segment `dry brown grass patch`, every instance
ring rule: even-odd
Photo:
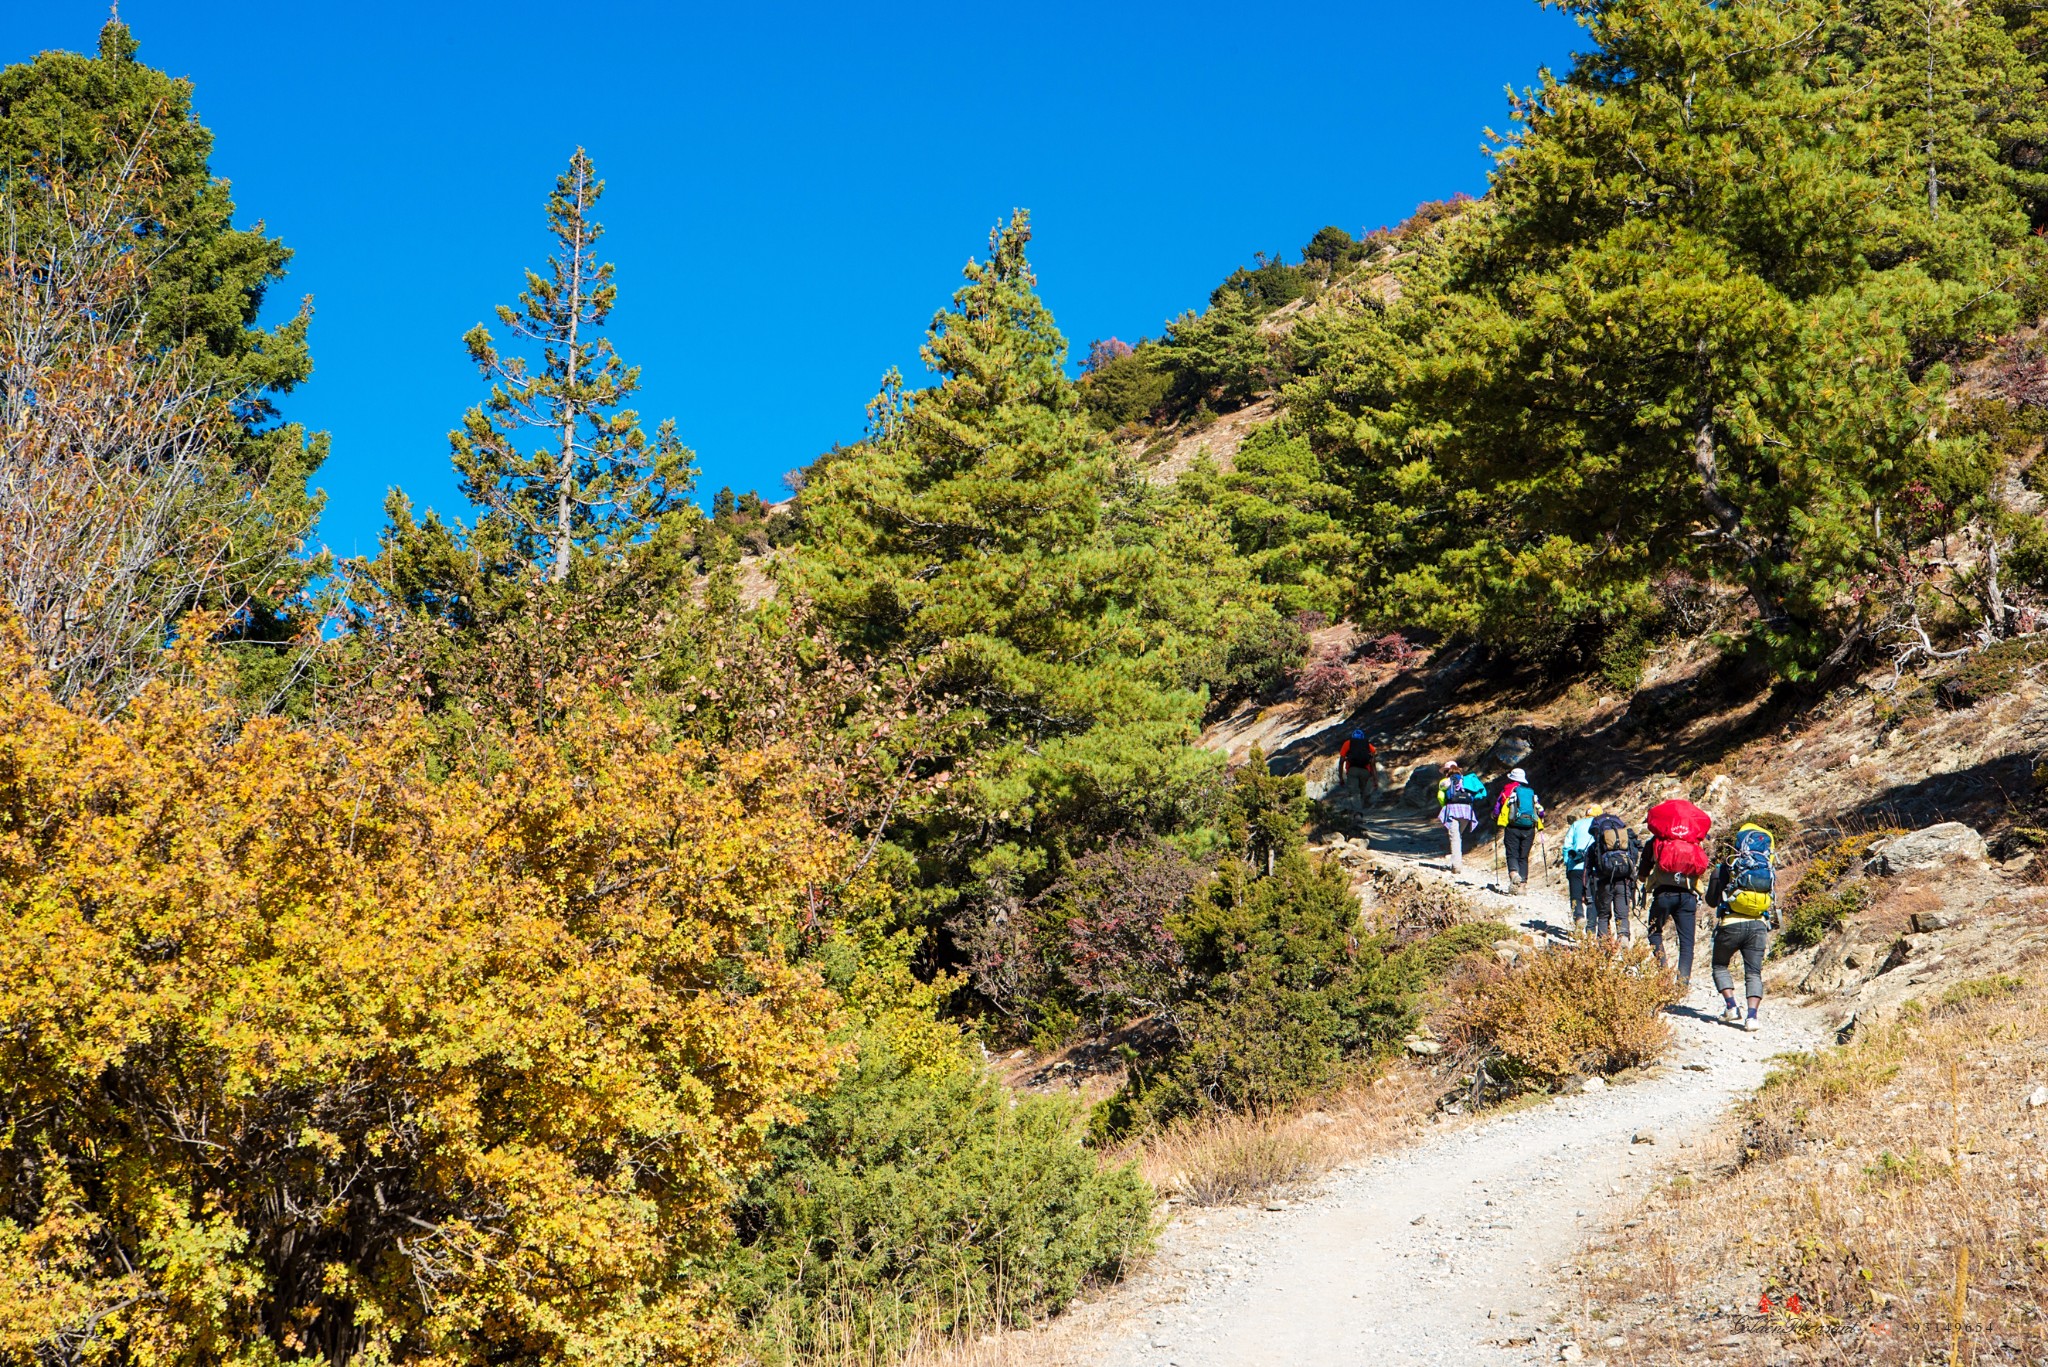
[[[2048,1108],[2028,1105],[2033,1089],[2048,1083],[2048,991],[2036,980],[2000,975],[1952,986],[1928,1007],[1868,1031],[1849,1046],[1789,1062],[1748,1107],[1736,1148],[1723,1172],[1664,1192],[1618,1248],[1608,1289],[1623,1300],[1658,1294],[1657,1318],[1641,1327],[1673,1354],[1690,1353],[1756,1316],[1722,1315],[1715,1306],[1751,1306],[1766,1290],[1778,1301],[1796,1291],[1807,1313],[1774,1317],[1773,1331],[1801,1340],[1801,1361],[1849,1364],[2048,1362]],[[1731,1257],[1702,1260],[1695,1254],[1711,1230]]]
[[[1873,904],[1867,920],[1888,928],[1907,928],[1915,914],[1943,911],[1949,907],[1953,875],[1943,875],[1938,880],[1924,875],[1915,875],[1889,887],[1883,887]]]
[[[1194,1205],[1228,1205],[1252,1200],[1278,1189],[1319,1177],[1341,1163],[1395,1146],[1418,1131],[1432,1112],[1440,1083],[1428,1069],[1403,1061],[1372,1080],[1349,1088],[1312,1109],[1262,1116],[1221,1113],[1177,1122],[1137,1144],[1131,1152],[1146,1179],[1160,1192]]]

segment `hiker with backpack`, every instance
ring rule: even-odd
[[[1593,841],[1590,829],[1593,820],[1602,814],[1602,806],[1595,804],[1590,807],[1586,816],[1570,820],[1561,846],[1574,931],[1590,930],[1589,922],[1591,913],[1587,864],[1588,854]]]
[[[1529,874],[1529,858],[1538,834],[1542,830],[1544,809],[1528,781],[1524,770],[1518,767],[1510,771],[1494,811],[1495,824],[1502,830],[1503,850],[1509,878],[1508,894],[1518,896],[1525,892]]]
[[[1777,915],[1775,888],[1775,842],[1768,829],[1746,822],[1737,831],[1730,856],[1715,865],[1708,886],[1708,901],[1719,911],[1712,952],[1713,981],[1725,1000],[1721,1019],[1753,1033],[1760,1028],[1758,1017],[1764,990],[1762,967],[1768,950],[1769,934]],[[1737,953],[1742,957],[1747,1001],[1746,1019],[1737,1001],[1730,966]]]
[[[1449,841],[1449,867],[1454,874],[1462,872],[1464,836],[1477,831],[1479,823],[1476,808],[1487,800],[1486,785],[1474,774],[1464,774],[1456,760],[1444,763],[1437,793],[1440,814],[1439,819],[1446,829]]]
[[[1357,779],[1361,804],[1369,804],[1377,794],[1378,764],[1377,748],[1360,729],[1354,729],[1340,747],[1338,755],[1339,785],[1348,787],[1353,777]]]
[[[1697,835],[1664,835],[1653,828],[1652,838],[1642,851],[1639,873],[1647,889],[1648,939],[1659,966],[1670,967],[1665,950],[1665,930],[1670,927],[1677,942],[1676,980],[1682,989],[1689,987],[1696,946],[1697,914],[1699,903],[1699,873],[1704,871],[1708,860],[1700,841],[1711,821],[1702,815],[1708,826],[1699,826]],[[1682,823],[1677,825],[1663,824],[1665,830],[1693,831],[1698,823]]]
[[[1669,925],[1677,941],[1676,979],[1682,988],[1689,985],[1695,951],[1700,878],[1710,865],[1703,843],[1711,829],[1711,816],[1685,799],[1671,799],[1653,806],[1647,815],[1653,838],[1642,852],[1640,872],[1649,892],[1649,939],[1658,964],[1668,967],[1664,946],[1664,931]]]
[[[1617,939],[1623,943],[1631,942],[1634,889],[1641,853],[1636,833],[1618,816],[1604,811],[1589,820],[1589,846],[1587,855],[1588,903],[1587,933],[1600,937]]]

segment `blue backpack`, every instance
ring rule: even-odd
[[[1466,802],[1475,804],[1484,802],[1488,795],[1486,785],[1476,774],[1466,773],[1460,780],[1458,790]]]
[[[1735,835],[1733,852],[1730,862],[1729,888],[1731,892],[1761,894],[1768,897],[1775,895],[1774,840],[1768,831],[1753,825],[1744,825]]]
[[[1508,816],[1507,825],[1519,828],[1534,827],[1537,823],[1537,799],[1533,790],[1528,784],[1524,783],[1517,786],[1511,796],[1511,806]]]

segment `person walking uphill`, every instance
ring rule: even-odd
[[[1378,757],[1376,745],[1370,741],[1362,730],[1354,729],[1340,747],[1338,755],[1339,783],[1347,788],[1355,778],[1362,805],[1370,805],[1377,795],[1378,781]]]
[[[1639,874],[1647,890],[1648,939],[1659,966],[1670,967],[1665,954],[1664,933],[1667,926],[1674,930],[1677,943],[1676,980],[1682,990],[1689,986],[1695,956],[1699,886],[1698,876],[1661,866],[1658,847],[1664,838],[1654,835],[1641,852]]]
[[[1495,821],[1502,831],[1504,857],[1508,870],[1510,895],[1524,894],[1529,875],[1529,857],[1538,834],[1543,827],[1543,807],[1529,784],[1524,770],[1515,767],[1509,774],[1495,809]]]
[[[1462,859],[1465,836],[1477,832],[1478,822],[1475,806],[1485,802],[1487,795],[1485,785],[1476,775],[1464,774],[1455,760],[1444,764],[1437,792],[1441,823],[1446,829],[1449,842],[1449,866],[1452,873],[1462,873]]]
[[[1631,915],[1634,902],[1634,885],[1640,858],[1640,848],[1634,831],[1618,816],[1602,812],[1590,821],[1586,871],[1588,903],[1586,929],[1590,935],[1615,938],[1625,943],[1632,939]]]
[[[1649,891],[1649,940],[1659,964],[1668,967],[1664,945],[1664,929],[1673,928],[1677,942],[1676,980],[1682,988],[1689,985],[1695,952],[1700,876],[1707,872],[1708,860],[1702,843],[1711,829],[1711,817],[1689,801],[1674,798],[1653,806],[1648,815],[1653,837],[1641,853],[1640,873]]]
[[[1713,940],[1712,967],[1714,980],[1724,999],[1722,1020],[1754,1033],[1760,1028],[1758,1017],[1764,990],[1762,967],[1768,950],[1769,932],[1777,913],[1775,896],[1774,837],[1763,828],[1747,822],[1737,832],[1730,857],[1715,865],[1706,890],[1709,903],[1715,905],[1720,915]],[[1746,1020],[1737,1002],[1730,966],[1737,953],[1742,957],[1748,1010]]]
[[[1570,821],[1562,842],[1562,851],[1574,930],[1590,930],[1591,909],[1587,864],[1588,852],[1593,842],[1591,831],[1592,822],[1602,815],[1602,806],[1595,804],[1589,808],[1587,815]]]

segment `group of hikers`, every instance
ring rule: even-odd
[[[1659,964],[1668,968],[1664,932],[1671,929],[1676,940],[1675,977],[1682,990],[1690,987],[1702,900],[1715,916],[1711,955],[1713,981],[1725,1000],[1721,1020],[1757,1031],[1769,932],[1777,917],[1774,840],[1770,832],[1752,823],[1743,823],[1718,860],[1710,859],[1705,844],[1713,822],[1707,813],[1685,799],[1668,799],[1647,809],[1645,839],[1619,816],[1593,804],[1583,816],[1567,816],[1561,855],[1575,933],[1626,943],[1632,939],[1632,918],[1639,894],[1646,897],[1648,941]],[[1521,767],[1511,769],[1495,795],[1480,777],[1453,762],[1443,765],[1436,795],[1440,821],[1448,835],[1450,869],[1461,873],[1465,848],[1484,827],[1498,831],[1510,895],[1523,895],[1530,877],[1530,857],[1545,826],[1546,810]],[[1738,955],[1742,962],[1747,1011],[1738,1003],[1731,966]]]

